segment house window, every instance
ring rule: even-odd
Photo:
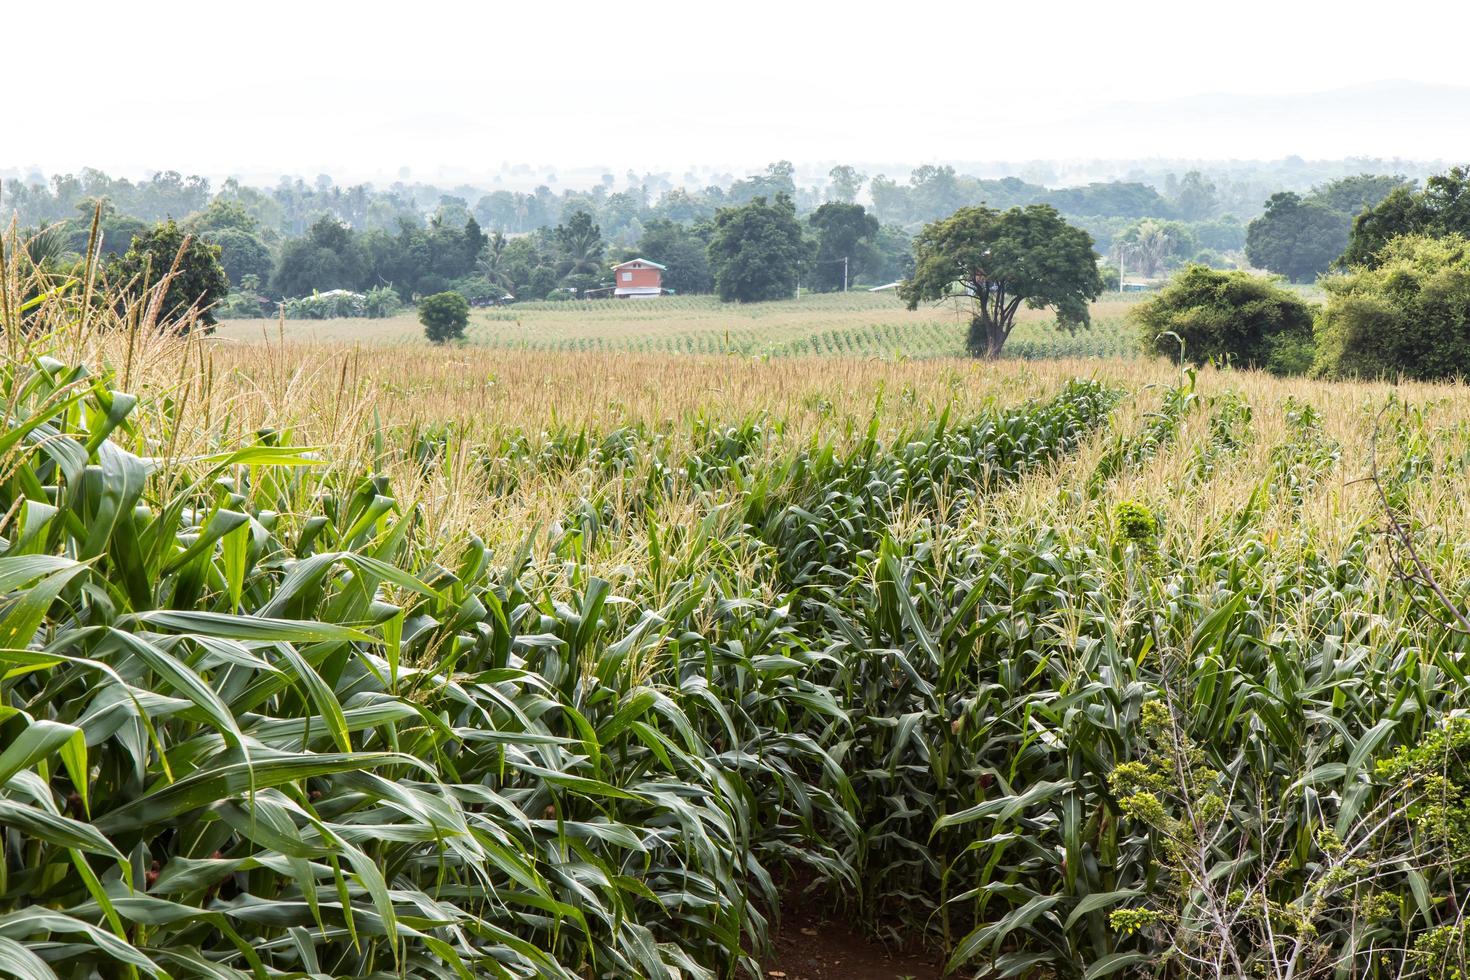
[[[633,277],[631,272],[622,272],[622,281],[627,282],[631,282]]]

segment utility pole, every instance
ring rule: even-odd
[[[843,260],[844,268],[843,291],[844,293],[848,292],[848,282],[849,260],[849,256],[844,256]]]

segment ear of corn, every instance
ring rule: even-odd
[[[447,423],[375,426],[364,463],[298,447],[285,427],[236,437],[227,402],[191,409],[187,383],[135,398],[127,386],[150,369],[147,337],[84,335],[76,299],[62,294],[7,316],[0,485],[0,972],[23,976],[722,976],[756,972],[787,873],[802,866],[876,929],[939,949],[955,969],[991,976],[1107,976],[1166,959],[1181,973],[1357,974],[1443,968],[1459,955],[1454,883],[1466,830],[1463,639],[1439,624],[1427,593],[1374,561],[1376,523],[1363,513],[1330,535],[1314,533],[1305,509],[1341,471],[1342,447],[1309,404],[1292,396],[1269,446],[1252,432],[1264,413],[1236,388],[1202,400],[1193,376],[1160,394],[1092,380],[1058,384],[1046,396],[888,429],[878,421],[791,439],[781,417],[693,418],[684,433],[633,420],[600,429],[562,423],[474,440]],[[500,501],[549,476],[591,481],[516,552],[435,530],[430,485],[448,473]],[[1395,507],[1424,506],[1426,482],[1463,477],[1466,429],[1431,435],[1432,408],[1396,414],[1382,437]],[[1249,491],[1219,519],[1183,528],[1171,492],[1201,511],[1220,472],[1248,473]],[[1420,527],[1425,554],[1456,588],[1461,558],[1446,539]],[[196,346],[162,354],[168,371],[196,371]],[[607,567],[636,541],[636,575]],[[1156,498],[1114,505],[1120,492],[1152,489]]]

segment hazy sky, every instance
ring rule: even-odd
[[[342,180],[393,174],[404,165],[420,178],[496,173],[503,162],[681,171],[696,163],[752,168],[779,157],[805,163],[1109,157],[1470,156],[1470,127],[1436,112],[1404,115],[1373,106],[1359,119],[1273,117],[1274,98],[1387,80],[1470,87],[1470,2],[1241,0],[1223,4],[912,0],[880,3],[738,2],[399,2],[111,3],[66,6],[28,2],[4,15],[5,57],[6,78],[27,83],[6,101],[27,120],[5,127],[28,138],[0,152],[0,166],[74,170],[85,164],[120,173],[167,168],[210,174],[328,172]],[[1176,114],[1116,103],[1158,103],[1211,92],[1254,97],[1242,111],[1180,125]]]

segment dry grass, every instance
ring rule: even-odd
[[[1202,402],[1186,418],[1174,444],[1114,477],[1099,498],[1071,492],[1087,479],[1114,434],[1136,431],[1180,374],[1159,361],[1078,359],[988,363],[958,357],[906,362],[840,357],[763,358],[496,350],[469,346],[444,350],[420,344],[351,345],[291,339],[265,341],[160,339],[129,356],[118,334],[94,338],[96,358],[116,366],[131,391],[176,393],[175,403],[201,423],[169,428],[196,433],[200,443],[177,451],[201,453],[267,428],[295,443],[320,447],[345,474],[374,466],[387,471],[401,495],[422,505],[431,526],[454,537],[470,531],[502,548],[512,547],[533,528],[554,526],[577,500],[617,494],[621,482],[584,467],[539,471],[509,492],[493,490],[473,460],[476,450],[522,432],[534,440],[546,433],[583,430],[596,437],[622,428],[643,430],[687,450],[697,419],[725,426],[763,417],[767,431],[764,451],[773,461],[817,440],[847,448],[861,438],[875,414],[884,439],[930,424],[946,407],[956,419],[1049,394],[1073,377],[1095,377],[1131,393],[1115,414],[1114,426],[1060,466],[975,505],[977,527],[1093,525],[1115,501],[1138,498],[1157,510],[1174,551],[1195,554],[1240,513],[1291,439],[1286,414],[1293,404],[1309,404],[1320,416],[1321,434],[1340,455],[1300,503],[1273,494],[1254,522],[1262,538],[1294,537],[1330,551],[1342,546],[1377,507],[1365,476],[1374,411],[1391,396],[1426,407],[1441,460],[1470,458],[1470,390],[1450,385],[1327,384],[1254,373],[1202,371],[1196,384]],[[1219,459],[1207,481],[1193,472],[1210,435],[1211,402],[1230,389],[1253,408],[1250,441],[1240,452]],[[1470,516],[1454,481],[1422,483],[1415,504],[1438,527],[1464,527]],[[417,436],[445,430],[452,432],[448,465],[424,475],[404,450]],[[606,567],[636,563],[643,543],[632,523],[623,540],[607,540]],[[692,512],[664,517],[679,525],[696,519]]]

